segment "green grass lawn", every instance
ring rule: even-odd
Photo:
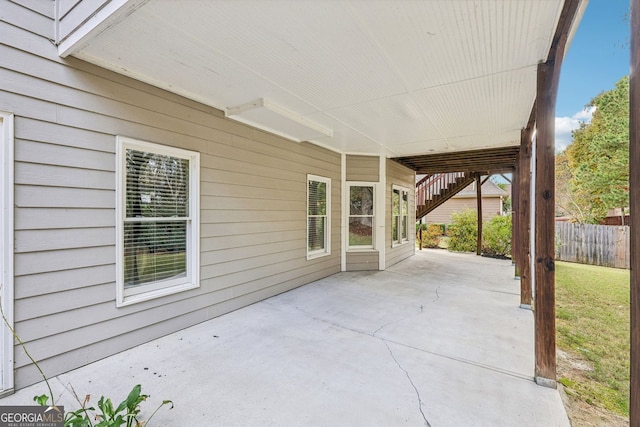
[[[138,281],[136,282],[133,277],[133,268],[134,256],[129,256],[125,258],[125,283],[130,283],[126,286],[133,286],[150,282],[169,278],[186,271],[186,254],[183,250],[182,252],[156,253],[157,254],[139,253],[135,258],[138,269]]]
[[[350,232],[349,235],[349,246],[368,246],[372,245],[373,241],[372,234],[361,234]]]
[[[585,362],[594,369],[569,371],[559,379],[567,388],[567,392],[586,402],[625,416],[629,415],[629,398],[630,304],[629,286],[630,280],[629,270],[625,270],[562,262],[556,262],[557,347],[572,356]]]

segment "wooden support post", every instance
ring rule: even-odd
[[[421,219],[420,217],[419,230],[419,250],[423,250],[423,223],[424,217],[422,217]]]
[[[520,249],[520,237],[518,234],[518,225],[519,199],[520,187],[519,189],[520,159],[519,154],[516,159],[515,168],[512,175],[511,188],[511,211],[512,233],[512,247],[511,252],[512,262],[514,266],[514,274],[517,279],[520,279],[521,269],[521,261],[519,253]]]
[[[537,125],[536,142],[535,227],[535,304],[535,377],[538,384],[556,388],[556,346],[555,323],[555,171],[555,110],[560,72],[567,41],[578,10],[579,0],[565,0],[546,62],[539,64],[537,75],[536,120]]]
[[[477,255],[481,255],[482,251],[482,193],[481,189],[482,185],[481,178],[480,174],[477,174],[476,179],[477,206]]]
[[[631,368],[630,383],[630,427],[640,427],[640,74],[640,0],[631,0],[631,63],[630,86],[630,162],[629,166],[630,178],[630,225],[631,293],[630,313],[631,317],[631,345],[630,364]]]
[[[554,227],[555,223],[554,189],[555,183],[554,162],[555,98],[553,91],[554,61],[548,61],[538,65],[537,130],[535,210],[536,225],[535,248],[535,279],[536,287],[535,310],[536,382],[555,387],[556,375],[555,297]]]
[[[531,269],[530,258],[530,250],[531,236],[530,232],[531,216],[531,167],[533,123],[536,120],[533,114],[528,126],[521,131],[521,144],[518,159],[519,171],[517,185],[519,189],[517,232],[518,237],[517,262],[520,267],[520,282],[521,286],[520,293],[521,296],[520,303],[521,308],[531,309],[532,299]]]

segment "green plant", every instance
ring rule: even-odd
[[[477,240],[477,211],[474,209],[465,209],[464,211],[452,214],[452,222],[448,229],[448,234],[450,238],[448,246],[449,250],[457,252],[471,252],[476,250]]]
[[[439,246],[440,240],[443,235],[442,227],[437,224],[429,224],[426,228],[422,233],[422,243],[424,247],[431,248],[435,248]]]
[[[511,254],[512,229],[511,216],[495,216],[483,226],[483,253],[502,256],[506,256]]]
[[[91,396],[87,394],[83,402],[78,401],[82,407],[65,414],[64,427],[118,427],[124,425],[128,427],[141,427],[148,424],[162,406],[170,405],[169,409],[173,409],[173,402],[169,400],[163,400],[146,422],[137,420],[140,412],[140,404],[150,396],[141,394],[141,385],[134,386],[127,398],[114,409],[111,399],[101,396],[98,402],[99,414],[94,407],[87,407]],[[44,394],[33,397],[34,402],[42,406],[48,406],[49,396],[53,405],[55,405],[55,398],[48,379],[37,362],[28,351],[25,344],[9,323],[6,317],[0,300],[0,314],[4,323],[12,334],[41,375],[48,389],[49,395]],[[98,423],[93,424],[92,420]]]
[[[86,396],[79,409],[66,413],[64,423],[65,427],[118,427],[124,425],[127,427],[140,427],[149,423],[151,419],[163,405],[171,405],[169,409],[173,408],[173,403],[168,400],[164,400],[152,414],[146,422],[142,422],[138,418],[140,411],[140,404],[146,400],[149,396],[141,393],[141,385],[137,384],[133,388],[126,398],[115,409],[110,398],[100,397],[97,404],[99,412],[93,407],[87,407],[90,399],[90,395]],[[34,401],[43,406],[47,406],[48,396],[46,395],[34,396]],[[92,420],[98,422],[93,425]]]

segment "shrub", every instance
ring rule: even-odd
[[[452,222],[448,229],[448,234],[450,238],[448,249],[452,251],[461,252],[471,252],[476,250],[477,244],[477,210],[473,209],[465,209],[464,211],[452,214]]]
[[[496,216],[483,226],[483,253],[494,255],[503,256],[511,255],[512,229],[511,216]]]
[[[441,237],[442,237],[443,233],[441,225],[435,224],[429,224],[426,228],[426,230],[423,230],[422,237],[422,241],[423,247],[431,248],[435,248],[439,245]]]

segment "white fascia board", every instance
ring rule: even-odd
[[[58,55],[63,58],[76,53],[88,45],[97,36],[104,31],[116,25],[150,0],[112,0],[99,10],[86,21],[68,35],[65,39],[60,41],[58,45]]]
[[[375,217],[376,233],[375,238],[376,246],[379,256],[379,270],[382,271],[386,269],[386,230],[387,218],[385,217],[386,213],[386,193],[387,189],[386,176],[386,157],[382,156],[379,156],[379,181],[376,188]]]
[[[346,260],[347,254],[348,238],[347,219],[348,213],[347,206],[349,205],[345,197],[347,190],[347,185],[346,178],[347,174],[346,163],[346,154],[342,153],[341,156],[341,196],[341,272],[347,271],[347,265]]]
[[[2,165],[2,174],[0,178],[1,191],[2,195],[0,215],[1,226],[0,230],[2,247],[0,251],[2,258],[0,265],[2,266],[2,285],[0,289],[0,296],[6,322],[12,329],[14,324],[14,192],[14,114],[0,111],[0,141],[2,145],[0,155],[0,161]],[[2,340],[2,377],[0,381],[0,393],[8,394],[13,392],[14,384],[14,335],[6,325],[0,325],[0,336]]]

